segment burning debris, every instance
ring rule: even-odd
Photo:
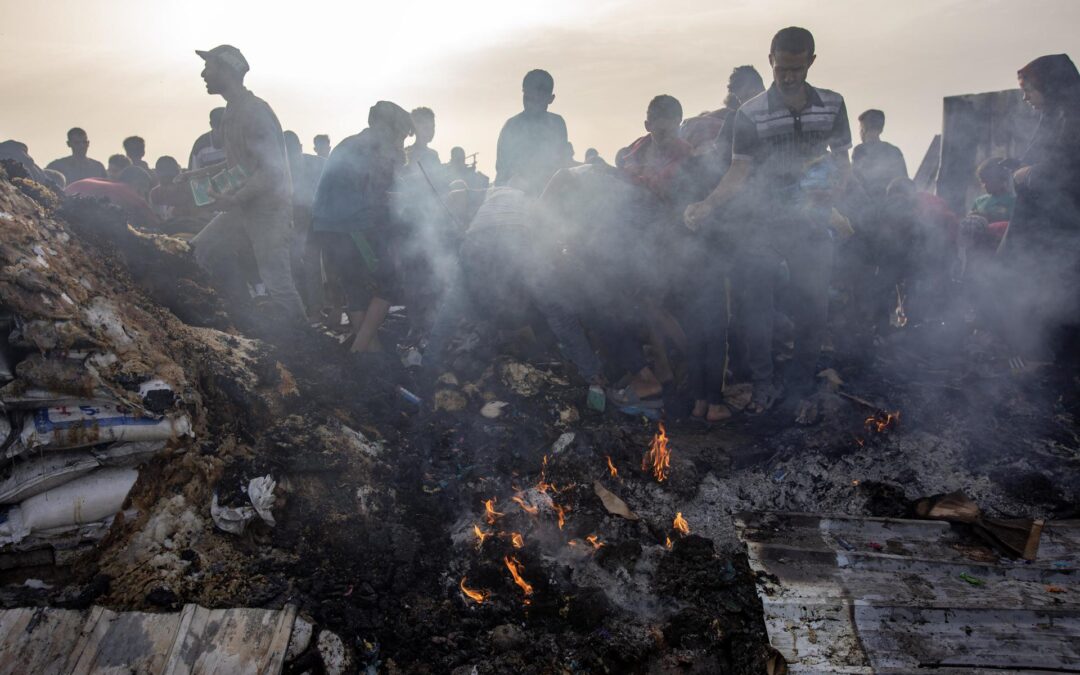
[[[648,451],[642,459],[642,472],[651,472],[658,482],[663,482],[668,476],[671,460],[670,450],[668,446],[668,439],[663,423],[661,423],[658,431],[651,443]]]

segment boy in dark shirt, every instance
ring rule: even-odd
[[[495,186],[506,185],[514,176],[528,182],[528,192],[538,194],[557,170],[566,166],[565,154],[568,141],[566,125],[562,117],[547,110],[555,97],[553,93],[554,83],[552,76],[544,70],[532,70],[523,78],[523,112],[507,120],[499,136],[497,150]]]
[[[902,152],[895,146],[880,139],[885,123],[885,115],[881,110],[869,109],[859,116],[861,143],[852,151],[852,166],[854,174],[866,192],[872,199],[879,200],[883,198],[889,185],[894,179],[908,176],[906,165]]]

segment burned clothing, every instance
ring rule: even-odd
[[[63,174],[68,184],[88,178],[105,179],[107,175],[104,165],[99,161],[86,157],[67,156],[50,162],[45,168],[58,171]]]
[[[879,199],[884,197],[889,184],[896,178],[908,177],[906,162],[900,149],[889,143],[881,141],[870,143],[862,143],[855,147],[852,153],[852,165],[854,174],[865,191],[872,198]]]
[[[826,150],[836,153],[845,152],[851,148],[851,134],[844,98],[836,92],[807,85],[806,105],[802,110],[794,111],[786,106],[774,83],[769,89],[741,106],[734,119],[732,158],[750,161],[754,163],[754,181],[762,189],[774,192],[771,196],[776,198],[775,190],[794,190],[808,163],[826,154]]]
[[[240,96],[228,102],[224,117],[226,162],[230,168],[239,166],[247,176],[246,182],[236,191],[235,198],[246,210],[261,211],[290,208],[292,187],[282,128],[274,112],[266,102],[245,89]]]
[[[542,190],[547,181],[557,170],[566,166],[565,156],[568,150],[568,136],[565,122],[561,116],[547,111],[533,113],[524,111],[506,121],[499,136],[497,149],[495,185],[506,185],[511,178],[519,177],[528,181],[535,191]]]

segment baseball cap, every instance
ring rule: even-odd
[[[216,59],[233,69],[239,74],[243,75],[249,71],[249,66],[247,61],[240,51],[236,47],[229,45],[219,45],[207,51],[196,50],[196,53],[205,60]]]

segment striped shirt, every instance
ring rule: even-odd
[[[793,188],[797,184],[807,164],[829,152],[837,153],[847,151],[852,145],[850,128],[844,99],[839,93],[807,85],[806,105],[801,111],[793,111],[787,107],[774,83],[768,90],[751,99],[741,106],[736,114],[731,158],[753,161],[755,168],[755,180],[759,186],[767,190],[781,190]]]

